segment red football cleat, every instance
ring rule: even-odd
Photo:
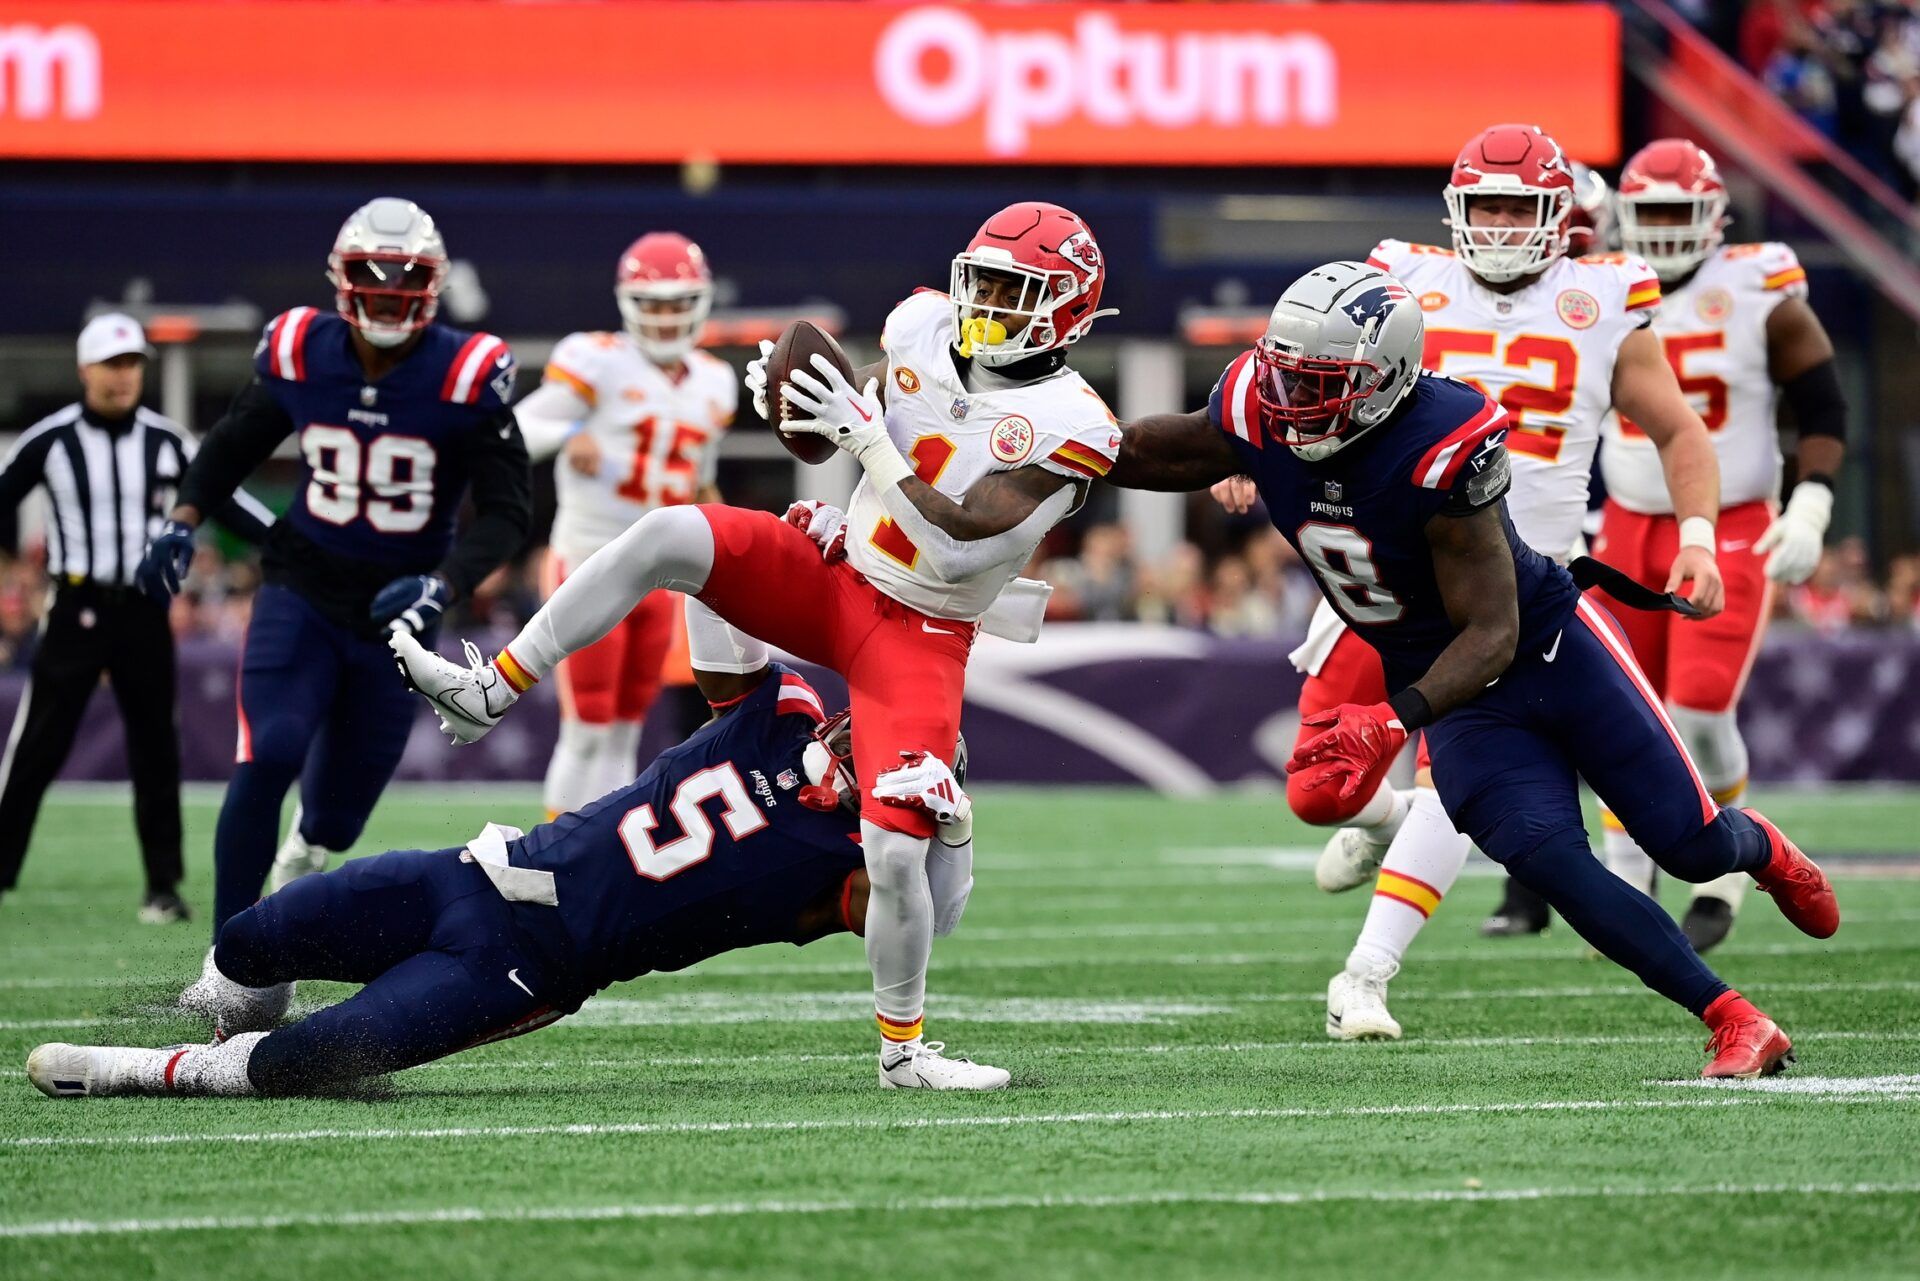
[[[1772,823],[1752,808],[1742,810],[1767,833],[1772,853],[1768,866],[1753,875],[1758,888],[1771,895],[1785,918],[1804,933],[1817,938],[1828,938],[1835,934],[1840,924],[1840,915],[1836,899],[1827,875]]]
[[[1705,1049],[1714,1056],[1701,1073],[1703,1078],[1753,1079],[1780,1073],[1794,1061],[1791,1042],[1777,1024],[1735,993],[1729,991],[1716,1000],[1702,1016],[1713,1030]]]

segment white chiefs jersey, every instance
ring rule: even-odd
[[[1117,456],[1121,433],[1107,406],[1076,372],[1065,368],[1045,378],[986,391],[968,391],[954,362],[954,314],[948,295],[924,289],[897,305],[887,320],[881,337],[887,360],[885,421],[890,437],[925,483],[957,502],[985,475],[1035,465],[1081,481],[1104,477]],[[850,563],[886,595],[934,616],[973,621],[983,615],[1022,567],[1032,548],[961,581],[949,581],[939,576],[887,514],[871,484],[863,477],[849,504],[847,546]]]
[[[1791,249],[1777,242],[1724,246],[1706,260],[1686,283],[1666,294],[1655,329],[1683,390],[1711,433],[1720,464],[1722,507],[1776,498],[1781,483],[1782,461],[1776,427],[1777,388],[1769,371],[1766,326],[1772,311],[1783,300],[1807,295],[1806,275]],[[1602,473],[1609,495],[1627,509],[1644,514],[1672,514],[1673,508],[1656,447],[1643,432],[1616,414],[1608,417],[1601,457]]]
[[[689,503],[712,477],[715,444],[733,420],[739,392],[734,371],[727,363],[699,349],[688,353],[679,372],[666,371],[644,355],[626,333],[584,332],[569,335],[554,348],[545,372],[546,379],[563,383],[590,407],[579,429],[591,434],[602,451],[598,475],[588,476],[563,463],[555,468],[557,507],[550,543],[568,563],[576,564],[625,531],[637,518],[654,508]]]
[[[1537,551],[1564,562],[1576,547],[1588,501],[1590,472],[1603,421],[1611,409],[1614,363],[1623,340],[1652,321],[1662,302],[1657,276],[1641,258],[1623,253],[1558,259],[1525,286],[1510,294],[1498,294],[1479,283],[1450,249],[1386,239],[1377,246],[1367,261],[1397,277],[1418,299],[1425,316],[1425,368],[1475,385],[1506,408],[1513,422],[1507,441],[1513,476],[1506,503],[1520,536]]]

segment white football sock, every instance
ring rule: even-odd
[[[1669,715],[1716,802],[1725,808],[1737,808],[1746,801],[1749,752],[1739,731],[1734,710],[1713,713],[1669,705]],[[1745,873],[1731,873],[1694,887],[1694,897],[1712,897],[1725,902],[1737,913],[1752,879]]]
[[[663,588],[692,594],[702,589],[712,568],[714,545],[712,528],[696,507],[682,506],[652,510],[571,572],[507,648],[516,663],[535,679],[543,678],[560,660],[602,638],[649,593]]]
[[[170,1092],[185,1095],[235,1097],[257,1094],[247,1071],[249,1060],[256,1045],[270,1033],[252,1032],[234,1036],[218,1044],[192,1047],[183,1052],[172,1065],[172,1082],[167,1088]]]
[[[881,827],[863,818],[861,825],[863,851],[870,882],[865,928],[865,945],[874,985],[876,1009],[883,1032],[883,1042],[913,1040],[920,1035],[925,999],[926,975],[933,938],[933,905],[928,882],[928,840]]]
[[[597,778],[595,799],[633,782],[638,772],[636,766],[638,748],[644,725],[638,721],[616,721],[606,727],[609,732],[607,742],[600,758]]]
[[[563,718],[560,724],[559,737],[545,777],[542,802],[549,813],[558,814],[577,810],[602,795],[601,781],[603,777],[602,759],[609,753],[612,727],[608,725],[592,725],[570,718]]]
[[[1390,842],[1399,831],[1407,816],[1413,795],[1412,789],[1401,791],[1383,783],[1347,825],[1363,831],[1369,839],[1378,844]]]
[[[932,931],[937,938],[950,935],[958,925],[974,884],[972,871],[974,854],[971,836],[971,819],[967,819],[965,840],[950,846],[943,838],[956,829],[942,828],[929,845],[927,874],[930,896],[934,911]]]
[[[1359,973],[1390,963],[1397,964],[1458,876],[1471,850],[1471,841],[1455,829],[1434,789],[1416,786],[1405,817],[1385,857],[1363,928],[1347,960],[1348,971]]]

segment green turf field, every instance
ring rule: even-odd
[[[1343,958],[1367,899],[1318,895],[1303,857],[1319,844],[1272,796],[1175,803],[1136,792],[989,792],[980,799],[978,886],[961,932],[936,946],[928,1034],[1015,1073],[1010,1092],[964,1097],[877,1089],[866,977],[857,940],[749,953],[615,989],[560,1026],[396,1077],[382,1094],[345,1100],[43,1100],[19,1070],[31,1045],[53,1039],[159,1044],[203,1033],[162,1006],[198,967],[203,928],[136,925],[137,865],[124,803],[70,792],[50,801],[23,883],[0,907],[0,1277],[790,1277],[794,1276],[1547,1278],[1920,1276],[1920,869],[1920,793],[1867,792],[1758,798],[1815,856],[1834,855],[1846,924],[1830,944],[1799,937],[1755,894],[1718,968],[1795,1036],[1800,1064],[1771,1084],[1700,1088],[1702,1029],[1559,931],[1534,942],[1482,942],[1474,932],[1497,887],[1468,869],[1393,988],[1405,1042],[1335,1046],[1322,1037],[1324,983]],[[361,848],[458,845],[487,819],[529,822],[532,796],[414,793],[389,796]],[[191,902],[208,906],[211,799],[190,806]]]

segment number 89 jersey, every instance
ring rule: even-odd
[[[369,384],[352,344],[350,325],[338,315],[300,306],[275,318],[266,328],[253,360],[261,385],[292,421],[301,464],[299,489],[285,521],[327,554],[400,573],[429,571],[445,557],[467,483],[473,433],[517,433],[506,407],[516,368],[507,344],[497,336],[429,324],[415,349],[376,383]]]
[[[1501,501],[1509,485],[1509,415],[1477,389],[1449,379],[1424,374],[1393,417],[1326,459],[1308,463],[1270,436],[1261,423],[1254,376],[1254,354],[1248,351],[1229,365],[1209,400],[1209,418],[1232,441],[1245,473],[1255,481],[1272,521],[1315,575],[1328,602],[1382,658],[1391,692],[1417,681],[1457,635],[1438,587],[1426,526],[1438,515],[1465,517]],[[1513,556],[1523,649],[1538,640],[1543,648],[1571,614],[1579,597],[1567,572],[1522,541],[1503,507],[1502,521]]]
[[[1423,364],[1429,371],[1469,383],[1499,402],[1513,420],[1507,440],[1514,475],[1508,506],[1514,523],[1529,546],[1564,562],[1575,548],[1587,506],[1590,472],[1603,420],[1611,409],[1613,373],[1618,350],[1628,334],[1651,323],[1662,301],[1658,278],[1642,259],[1623,254],[1557,259],[1526,286],[1502,295],[1482,285],[1451,250],[1389,239],[1376,246],[1367,262],[1396,276],[1418,299],[1427,322]]]

